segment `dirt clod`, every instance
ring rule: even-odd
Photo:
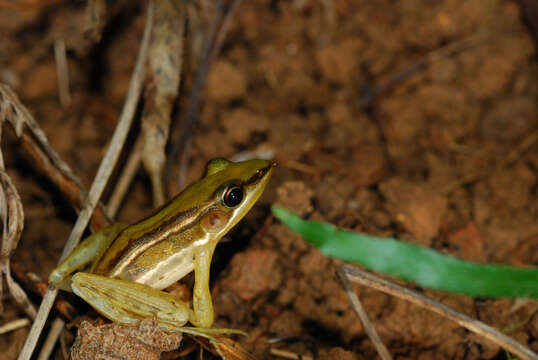
[[[269,250],[249,250],[249,251],[235,255],[230,264],[230,274],[223,280],[225,285],[235,292],[242,300],[247,301],[276,288],[280,285],[281,279],[281,273],[277,267],[278,254]]]
[[[392,215],[396,220],[405,230],[410,232],[419,244],[429,246],[434,236],[438,234],[445,214],[447,203],[447,199],[443,196],[438,194],[425,186],[408,182],[398,178],[393,178],[380,185],[380,191],[387,200],[387,208]]]
[[[311,202],[313,191],[305,186],[304,182],[286,182],[277,189],[277,200],[276,204],[296,213],[303,216],[312,212],[313,208]]]
[[[129,325],[109,324],[98,326],[94,326],[90,323],[86,321],[82,322],[79,328],[75,342],[71,350],[71,359],[76,360],[111,360],[115,359],[136,360],[158,360],[163,351],[169,351],[177,349],[181,343],[182,337],[182,333],[167,333],[159,329],[156,319],[147,319],[134,326]]]

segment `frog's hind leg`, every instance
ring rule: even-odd
[[[220,356],[224,358],[217,335],[229,335],[233,334],[248,335],[244,332],[236,329],[193,327],[187,327],[183,326],[194,314],[187,304],[166,292],[152,288],[146,285],[119,279],[114,279],[89,273],[79,272],[72,277],[72,288],[75,293],[82,298],[101,314],[113,321],[124,324],[134,324],[141,320],[152,317],[156,317],[160,328],[166,331],[179,332],[207,338],[214,347]]]
[[[152,288],[146,285],[119,279],[114,279],[89,273],[79,272],[72,277],[72,288],[75,293],[82,298],[101,314],[113,321],[124,324],[132,324],[144,319],[155,316],[159,322],[159,326],[164,330],[178,331],[189,319],[190,311],[188,305],[166,292]]]

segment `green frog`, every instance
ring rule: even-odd
[[[218,157],[208,162],[205,175],[143,220],[131,225],[116,223],[95,233],[82,241],[68,257],[50,274],[49,283],[64,290],[72,291],[85,300],[100,313],[114,322],[130,324],[155,315],[161,329],[168,331],[183,331],[195,328],[183,326],[188,322],[198,328],[204,329],[203,334],[211,333],[214,315],[209,283],[211,261],[216,245],[223,236],[245,216],[263,192],[270,178],[275,164],[265,160],[250,160],[236,163]],[[192,306],[162,290],[194,270],[195,281],[192,302]]]

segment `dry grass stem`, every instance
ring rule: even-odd
[[[210,56],[214,45],[219,23],[222,15],[223,0],[217,0],[215,7],[213,16],[208,33],[205,46],[200,60],[198,69],[190,95],[188,103],[183,120],[180,127],[179,138],[172,146],[172,150],[169,156],[166,173],[170,175],[172,166],[184,151],[189,141],[194,125],[198,118],[199,107],[201,100],[201,94],[205,84],[210,65]],[[180,184],[182,174],[178,173],[174,183]]]
[[[53,164],[75,182],[78,182],[68,165],[64,162],[48,143],[46,136],[27,108],[21,104],[15,93],[6,84],[0,84],[0,120],[3,121],[5,120],[11,123],[18,137],[24,136],[23,130],[27,129],[35,141],[51,160]]]
[[[54,41],[54,52],[57,72],[59,100],[62,107],[68,107],[71,103],[71,98],[69,82],[69,74],[67,62],[65,41],[62,39],[58,39]]]
[[[1,326],[0,327],[0,335],[3,334],[13,331],[26,326],[30,324],[30,320],[26,318],[21,318],[23,319],[18,319],[5,324]]]
[[[141,153],[143,145],[143,141],[141,137],[139,137],[136,142],[131,151],[128,159],[116,184],[106,207],[107,215],[113,219],[117,213],[121,204],[138,169],[141,161]]]
[[[48,288],[48,284],[43,281],[38,276],[33,273],[24,270],[18,263],[14,262],[10,262],[10,267],[12,272],[15,276],[23,285],[25,289],[30,289],[29,291],[33,292],[43,297],[46,293]],[[73,306],[63,298],[60,297],[56,299],[55,304],[55,309],[67,319],[70,320],[74,319],[77,315],[77,313]]]
[[[143,140],[142,161],[150,176],[153,192],[153,202],[155,207],[162,205],[165,201],[165,191],[163,183],[163,178],[166,161],[165,148],[170,130],[172,108],[177,97],[183,64],[184,36],[186,21],[186,10],[182,2],[175,0],[166,0],[164,1],[155,1],[155,22],[152,31],[148,60],[148,70],[143,114],[141,124],[141,136]]]
[[[459,179],[444,186],[441,191],[442,194],[448,194],[464,185],[489,177],[495,171],[511,163],[515,162],[519,158],[534,145],[538,139],[538,131],[535,131],[528,135],[512,150],[502,159],[495,164],[485,169],[480,169],[475,172],[471,172]]]
[[[242,1],[243,0],[233,0],[226,13],[216,37],[213,48],[210,55],[209,61],[211,64],[219,54],[227,34],[232,24],[232,22]]]
[[[87,201],[78,218],[64,248],[60,261],[61,261],[71,252],[78,243],[83,232],[114,168],[130,128],[136,108],[141,90],[144,77],[144,67],[152,24],[153,18],[153,8],[151,3],[149,3],[145,27],[142,41],[134,71],[131,79],[125,103],[117,126],[108,149],[101,163],[94,181],[90,189]],[[29,360],[37,343],[40,334],[56,297],[57,289],[53,289],[49,288],[42,301],[38,314],[21,352],[19,355],[19,360]]]
[[[494,328],[483,323],[466,315],[456,311],[434,300],[402,286],[387,281],[360,269],[347,265],[342,265],[341,270],[350,280],[358,283],[411,302],[438,314],[460,325],[484,338],[497,344],[501,347],[522,359],[531,360],[538,360],[538,355],[528,348],[522,345]]]
[[[37,312],[22,288],[13,280],[10,270],[10,256],[15,249],[22,234],[24,223],[24,214],[21,200],[19,195],[9,176],[5,170],[3,159],[0,151],[0,215],[2,219],[2,237],[0,257],[0,300],[3,296],[2,279],[1,274],[5,275],[7,285],[10,293],[16,302],[25,312],[31,318],[35,318]],[[3,306],[0,301],[0,314],[3,314]]]
[[[390,360],[393,358],[383,343],[373,325],[370,321],[366,312],[362,304],[353,289],[345,271],[341,267],[337,267],[336,272],[346,294],[356,314],[360,320],[368,337],[372,342],[381,359],[386,360]]]
[[[256,360],[256,358],[241,346],[238,342],[226,337],[222,336],[217,336],[218,344],[220,352],[223,355],[228,359],[247,360]],[[205,349],[209,352],[218,357],[220,354],[210,342],[208,339],[199,337],[191,337],[194,341],[198,343]]]
[[[0,122],[5,121],[9,122],[12,126],[17,136],[21,138],[23,145],[33,160],[33,164],[46,174],[51,181],[55,183],[66,196],[70,203],[77,209],[81,208],[86,198],[87,193],[79,180],[74,174],[70,168],[59,156],[54,149],[50,146],[44,133],[27,108],[21,104],[16,94],[6,85],[0,83]],[[108,224],[108,220],[105,215],[101,204],[100,203],[92,217],[92,228],[101,228]]]
[[[46,338],[43,346],[37,360],[45,360],[49,359],[54,349],[55,345],[59,338],[64,328],[65,323],[62,319],[57,317],[52,323],[51,328]]]
[[[455,55],[469,49],[476,47],[486,39],[489,34],[482,32],[477,34],[451,43],[433,51],[417,61],[411,64],[397,73],[391,76],[385,81],[373,87],[363,94],[359,100],[359,107],[367,107],[382,93],[392,88],[396,85],[416,72],[424,69],[432,63],[444,58]]]
[[[101,38],[103,30],[106,24],[106,12],[107,8],[105,0],[89,0],[87,6],[85,10],[85,20],[84,31],[89,38],[96,42],[99,42]]]
[[[270,146],[266,146],[265,144],[261,144],[261,145],[253,149],[251,149],[237,153],[229,158],[229,160],[236,162],[254,159],[259,158],[257,159],[273,160],[275,156],[275,149]]]
[[[285,350],[273,348],[270,349],[270,354],[276,356],[287,359],[298,360],[313,360],[313,358],[309,356],[305,355],[301,355]]]

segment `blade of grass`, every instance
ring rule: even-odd
[[[369,269],[414,282],[427,288],[466,294],[477,297],[516,298],[528,297],[533,298],[538,298],[538,268],[532,267],[513,267],[504,265],[482,264],[467,261],[445,255],[431,249],[417,245],[405,243],[392,238],[381,238],[339,229],[329,224],[313,221],[305,221],[298,216],[281,207],[274,206],[272,210],[275,216],[293,230],[297,232],[328,256],[356,263],[364,266]]]

